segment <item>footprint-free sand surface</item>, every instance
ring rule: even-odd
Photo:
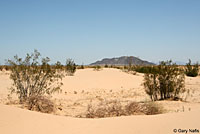
[[[162,105],[169,112],[159,115],[138,115],[117,117],[98,119],[93,119],[77,118],[77,116],[85,112],[88,104],[97,102],[104,100],[113,99],[123,101],[135,101],[139,102],[150,101],[149,97],[146,94],[142,85],[143,79],[143,74],[137,74],[135,75],[129,74],[117,69],[104,68],[102,71],[95,71],[92,69],[77,70],[74,76],[68,76],[63,79],[62,93],[56,93],[52,95],[52,100],[63,110],[58,110],[53,114],[45,114],[20,108],[20,105],[5,105],[8,101],[7,97],[8,93],[8,89],[11,85],[12,82],[9,78],[8,72],[0,72],[0,133],[5,134],[55,134],[55,133],[64,134],[68,133],[71,134],[174,134],[173,129],[182,130],[192,131],[193,128],[197,134],[197,130],[200,130],[200,77],[192,78],[186,77],[186,89],[190,91],[187,95],[183,95],[186,102],[178,101],[163,101],[155,102]],[[14,95],[12,99],[16,99]]]

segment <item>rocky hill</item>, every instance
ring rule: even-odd
[[[97,61],[89,65],[130,65],[128,64],[135,65],[154,65],[154,63],[153,63],[139,59],[139,58],[132,56],[121,56],[123,57],[111,58],[107,58],[100,60],[102,61]]]

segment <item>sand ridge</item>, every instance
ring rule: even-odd
[[[99,119],[87,119],[77,118],[79,115],[84,113],[87,109],[88,104],[95,102],[95,103],[106,99],[116,99],[122,101],[135,101],[139,102],[146,101],[151,101],[147,94],[146,94],[142,85],[143,79],[143,74],[138,73],[135,75],[129,74],[121,70],[108,68],[104,68],[103,70],[95,71],[92,69],[78,69],[74,76],[66,76],[63,80],[62,94],[56,93],[52,95],[52,99],[56,104],[58,108],[62,109],[55,112],[56,115],[49,115],[23,109],[20,109],[21,105],[6,106],[8,93],[8,88],[11,86],[12,82],[9,78],[8,72],[0,72],[0,79],[0,129],[4,134],[19,133],[46,133],[51,134],[56,133],[89,134],[98,134],[102,133],[107,134],[123,134],[121,133],[129,134],[136,133],[147,134],[145,133],[153,134],[157,133],[168,134],[173,133],[173,129],[177,128],[186,129],[195,128],[200,129],[200,125],[198,125],[200,110],[200,77],[192,78],[186,76],[186,89],[190,89],[190,93],[187,95],[186,102],[176,101],[161,101],[155,102],[162,105],[167,109],[169,113],[160,115],[146,116],[134,116]],[[16,99],[16,96],[11,96],[15,99]],[[60,115],[62,116],[55,116]]]

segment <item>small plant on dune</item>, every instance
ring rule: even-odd
[[[106,63],[104,67],[107,68],[109,67]]]
[[[4,70],[3,69],[3,66],[0,66],[0,71]]]
[[[199,64],[197,63],[194,65],[191,64],[191,60],[189,58],[189,61],[186,65],[185,74],[190,77],[194,77],[198,76],[199,70]]]
[[[66,62],[66,66],[65,71],[66,69],[66,74],[69,76],[73,76],[76,71],[76,66],[75,62],[71,59],[67,59]]]
[[[53,69],[49,64],[50,60],[48,57],[44,58],[40,58],[40,53],[36,50],[31,54],[27,54],[27,55],[23,61],[23,59],[18,57],[19,56],[14,56],[14,60],[8,60],[8,62],[11,67],[11,72],[10,77],[13,82],[13,84],[11,88],[11,93],[16,93],[21,103],[27,102],[31,102],[32,98],[42,98],[39,96],[49,95],[57,91],[61,91],[60,86],[61,88],[62,84],[61,80],[63,76],[62,74],[57,72],[58,71],[60,66],[55,65]]]
[[[101,66],[97,65],[98,66],[94,66],[94,71],[100,71],[101,70]]]
[[[82,64],[80,67],[80,69],[84,69],[84,65]]]
[[[144,85],[146,93],[150,96],[152,101],[168,99],[174,99],[172,100],[180,99],[179,94],[185,92],[185,78],[184,71],[177,66],[176,64],[172,64],[172,61],[168,61],[166,62],[161,62],[159,66],[152,67],[151,72],[152,73],[149,73],[145,74],[144,79]]]

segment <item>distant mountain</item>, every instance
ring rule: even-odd
[[[146,61],[145,61],[133,56],[121,56],[123,57],[111,58],[107,58],[100,60],[102,61],[97,61],[89,65],[130,65],[128,64],[137,65],[154,65],[156,64]]]

